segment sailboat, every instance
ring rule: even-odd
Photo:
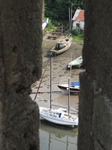
[[[70,89],[70,93],[73,93],[78,94],[80,90],[80,86],[79,82],[71,82]],[[58,86],[61,90],[66,91],[68,91],[68,84],[58,84]]]
[[[69,100],[70,92],[70,88],[68,88],[69,92],[68,99],[68,111],[64,108],[59,108],[53,109],[52,106],[52,54],[51,52],[50,59],[50,108],[43,107],[39,107],[40,114],[40,118],[50,122],[53,123],[66,126],[78,126],[78,115],[76,114],[70,114],[69,111]],[[69,83],[69,80],[68,81]]]

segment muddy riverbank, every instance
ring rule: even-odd
[[[52,98],[53,102],[52,103],[56,105],[64,106],[66,107],[68,103],[68,93],[63,91],[59,89],[57,85],[60,83],[68,83],[68,77],[70,77],[70,80],[73,81],[79,81],[79,73],[85,70],[81,69],[72,69],[71,71],[66,69],[67,64],[72,60],[82,55],[82,49],[83,45],[82,45],[75,43],[72,42],[72,44],[70,48],[65,52],[57,56],[53,57],[52,66]],[[47,33],[43,38],[42,51],[43,49],[43,68],[44,78],[43,76],[42,82],[39,89],[39,93],[37,95],[36,101],[39,105],[40,106],[48,106],[49,108],[50,90],[50,63],[48,55],[47,57],[47,52],[53,47],[55,46],[57,40],[58,40],[64,36],[62,35],[55,40],[51,39],[47,39],[48,35]],[[70,108],[73,109],[78,109],[78,104],[79,100],[78,99],[78,95],[76,95],[72,94],[71,96],[70,94]],[[33,100],[40,83],[40,81],[36,81],[32,86],[32,92],[31,96]],[[46,69],[46,71],[44,70]],[[45,71],[45,74],[44,72]]]

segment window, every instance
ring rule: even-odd
[[[78,23],[76,23],[76,28],[80,28],[80,24]]]

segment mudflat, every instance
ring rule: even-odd
[[[68,92],[65,92],[60,89],[59,89],[57,85],[60,83],[61,84],[68,83],[68,77],[70,77],[70,82],[75,81],[79,81],[79,73],[85,70],[83,68],[77,69],[76,68],[74,69],[69,70],[67,69],[67,65],[69,62],[82,55],[82,51],[83,45],[76,43],[72,42],[71,47],[65,52],[52,58],[52,104],[55,105],[67,107],[68,103],[68,96],[70,99],[70,109],[78,109],[79,97],[79,95],[74,94],[70,94],[70,98],[68,95]],[[49,107],[50,103],[50,61],[49,61],[50,59],[48,55],[47,54],[50,49],[55,46],[56,42],[57,41],[64,37],[64,35],[62,35],[56,38],[57,39],[52,39],[48,38],[49,34],[45,34],[45,35],[43,38],[42,48],[43,54],[43,65],[42,63],[43,69],[42,67],[43,72],[42,74],[43,78],[38,81],[35,82],[32,86],[32,92],[31,96],[33,100],[34,98],[36,93],[37,93],[35,101],[37,102],[39,106],[42,106]],[[39,91],[38,89],[39,87]],[[38,90],[38,94],[37,92]]]

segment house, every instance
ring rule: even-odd
[[[72,26],[72,30],[77,29],[85,30],[84,29],[84,10],[77,9],[72,19],[73,25]]]

